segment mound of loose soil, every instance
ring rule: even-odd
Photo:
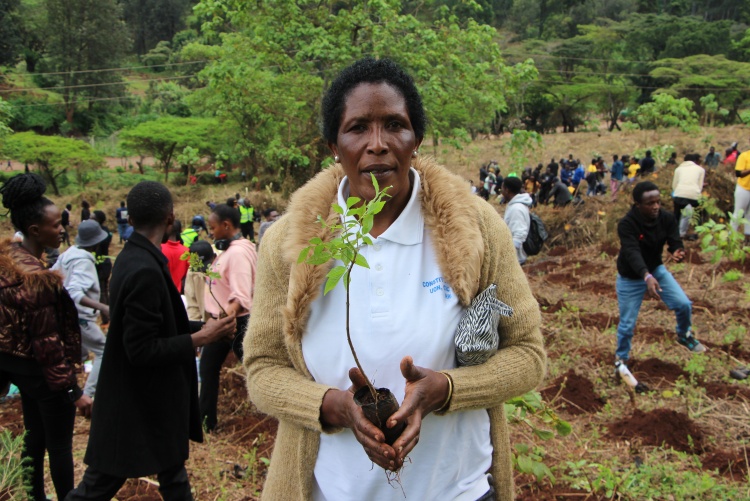
[[[549,250],[547,254],[549,256],[555,257],[567,255],[568,251],[567,247],[562,246],[558,246]]]
[[[538,300],[540,305],[543,309],[542,311],[546,313],[555,313],[566,307],[566,303],[561,299],[555,303],[551,304],[545,299]]]
[[[652,387],[657,388],[664,384],[673,384],[679,377],[687,377],[687,373],[678,365],[655,358],[650,358],[640,361],[629,362],[628,366],[631,371],[638,380],[643,382]]]
[[[654,341],[662,341],[668,333],[664,328],[656,326],[638,326],[636,329],[636,336],[640,338],[645,338]]]
[[[22,407],[20,395],[13,398],[9,398],[0,403],[0,431],[8,429],[14,437],[24,432]]]
[[[613,258],[619,254],[619,246],[608,242],[603,242],[600,246],[601,252],[605,253]]]
[[[129,479],[117,493],[115,499],[119,501],[161,501],[162,499],[157,486],[139,479]]]
[[[595,328],[603,332],[611,326],[616,326],[619,321],[619,317],[604,313],[588,313],[580,315],[580,321],[582,326],[588,328]]]
[[[699,452],[703,450],[703,444],[705,435],[702,429],[685,414],[667,409],[657,409],[647,412],[636,409],[631,416],[615,422],[608,425],[609,437],[618,440],[627,440],[640,439],[644,445],[658,446],[665,445],[684,452]]]
[[[571,285],[577,283],[577,278],[568,273],[554,273],[547,275],[544,279],[545,282],[553,284]]]
[[[705,261],[697,249],[687,248],[685,257],[683,261],[684,262],[692,264],[701,264],[705,263]]]
[[[594,385],[590,380],[577,374],[573,369],[555,379],[550,387],[546,388],[541,392],[546,401],[551,401],[557,397],[556,402],[570,414],[575,415],[598,412],[603,407],[604,401],[594,391]]]
[[[750,352],[742,348],[740,341],[735,341],[730,344],[718,344],[708,341],[703,342],[707,347],[720,350],[742,361],[746,362],[750,362]]]
[[[591,493],[563,485],[556,485],[552,486],[547,484],[540,485],[535,483],[525,485],[516,491],[516,501],[555,501],[576,500],[599,501],[611,499],[602,495]]]
[[[723,382],[714,381],[712,382],[704,383],[703,385],[706,390],[707,396],[714,399],[734,399],[738,397],[743,398],[750,401],[750,387],[732,384],[728,384]]]
[[[589,292],[593,294],[593,295],[610,297],[612,298],[616,298],[616,292],[614,287],[614,283],[608,283],[597,281],[590,282],[584,283],[576,287],[577,290],[584,292]]]
[[[720,449],[707,454],[702,460],[702,466],[704,470],[712,471],[716,470],[721,474],[739,481],[744,478],[748,479],[748,465],[743,451],[735,452],[731,452]]]

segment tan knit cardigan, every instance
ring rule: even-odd
[[[287,213],[266,232],[259,257],[253,311],[244,342],[245,364],[249,397],[258,409],[277,418],[280,422],[269,471],[262,494],[264,500],[302,500],[311,498],[320,433],[337,433],[339,429],[323,429],[320,420],[320,409],[324,395],[331,387],[314,382],[304,361],[301,345],[312,301],[321,293],[328,267],[296,264],[297,257],[312,237],[331,239],[316,221],[317,215],[324,215],[330,223],[340,216],[330,209],[344,172],[339,164],[320,173],[294,194]],[[448,370],[454,381],[454,393],[447,413],[486,407],[490,416],[493,459],[491,470],[499,500],[513,500],[513,483],[510,444],[503,402],[537,387],[544,376],[546,359],[541,333],[539,308],[517,259],[509,229],[491,206],[469,192],[466,182],[429,159],[420,157],[414,165],[422,181],[421,205],[426,227],[430,230],[439,264],[445,279],[464,306],[469,305],[473,297],[493,283],[498,285],[498,298],[514,308],[514,316],[501,318],[500,329],[501,349],[485,364]]]

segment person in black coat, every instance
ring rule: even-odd
[[[110,305],[111,321],[102,362],[88,445],[84,461],[88,467],[80,484],[65,499],[69,501],[112,499],[127,478],[157,474],[160,484],[160,492],[165,500],[192,500],[185,463],[189,453],[189,440],[201,442],[203,437],[199,415],[195,348],[233,334],[235,326],[234,316],[208,321],[198,332],[191,334],[186,311],[166,266],[167,261],[159,247],[174,222],[172,198],[167,188],[156,182],[145,181],[136,185],[128,196],[129,220],[135,230],[115,262],[110,285]]]

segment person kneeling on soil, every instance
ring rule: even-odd
[[[661,208],[659,188],[653,182],[641,182],[636,185],[633,191],[634,205],[618,225],[618,230],[621,246],[617,261],[617,271],[616,288],[620,317],[617,334],[616,364],[628,362],[634,329],[645,291],[653,298],[662,299],[669,308],[675,312],[677,323],[677,342],[694,353],[704,352],[706,348],[691,333],[691,302],[662,261],[663,248],[666,242],[673,261],[680,262],[685,258],[685,251],[679,235],[678,224],[673,214]]]
[[[102,362],[88,445],[84,461],[88,466],[79,485],[65,497],[65,501],[108,500],[114,497],[127,478],[157,475],[161,495],[165,501],[193,500],[185,464],[189,454],[189,440],[203,441],[198,402],[198,383],[194,349],[232,334],[235,328],[235,317],[231,315],[219,320],[210,320],[198,331],[191,334],[187,315],[181,298],[167,268],[167,260],[160,249],[174,223],[173,204],[169,190],[158,182],[141,181],[127,195],[130,221],[135,229],[114,264],[111,282],[111,321]]]

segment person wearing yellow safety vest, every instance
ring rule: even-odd
[[[180,238],[183,244],[184,245],[189,248],[195,241],[200,240],[200,233],[201,229],[205,228],[205,222],[202,216],[195,216],[192,221],[191,227],[190,227],[185,230],[180,234]]]
[[[251,240],[254,240],[254,208],[247,197],[243,199],[243,203],[239,205],[240,217],[240,225],[242,236]]]

